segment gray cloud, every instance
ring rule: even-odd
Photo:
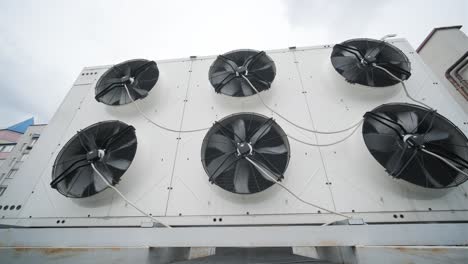
[[[41,122],[48,122],[82,68],[86,66],[111,64],[135,57],[158,59],[163,59],[222,53],[229,50],[239,48],[271,49],[292,46],[312,45],[338,42],[348,38],[367,36],[376,38],[389,33],[396,33],[408,39],[416,47],[433,27],[457,24],[468,24],[466,13],[468,2],[463,0],[445,1],[369,1],[307,1],[303,0],[283,1],[250,1],[246,0],[234,1],[113,1],[109,0],[93,1],[4,1],[0,2],[0,77],[1,110],[0,128],[34,115]]]

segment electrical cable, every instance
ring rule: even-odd
[[[360,127],[358,126],[364,122],[364,120],[361,120],[360,122],[354,125],[354,130],[348,135],[342,139],[339,140],[335,142],[323,144],[316,144],[303,141],[288,134],[287,136],[292,139],[303,144],[311,146],[321,147],[325,147],[335,145],[344,141],[351,137],[357,130]]]
[[[173,228],[152,216],[148,214],[139,208],[132,202],[127,199],[116,187],[109,183],[105,177],[98,171],[94,164],[95,163],[91,163],[91,166],[96,173],[97,173],[107,186],[111,188],[119,195],[129,204],[138,211],[152,220],[168,228]]]
[[[280,182],[273,177],[265,170],[260,166],[258,165],[248,157],[245,157],[252,165],[262,172],[262,174],[267,176],[268,177],[274,182],[280,186],[288,192],[298,200],[305,204],[309,205],[314,207],[328,212],[337,215],[341,216],[347,219],[351,219],[353,217],[325,208],[320,206],[306,201],[301,198],[293,192]]]
[[[209,128],[211,127],[198,129],[190,130],[177,130],[165,127],[157,123],[152,120],[147,116],[146,116],[140,108],[138,104],[132,97],[130,94],[130,93],[126,84],[124,84],[124,87],[127,93],[127,94],[135,106],[138,111],[141,115],[143,117],[149,122],[158,127],[164,130],[177,133],[189,133],[203,131],[211,129]]]
[[[424,106],[429,109],[433,110],[433,108],[426,104],[412,97],[408,91],[406,85],[405,85],[403,80],[399,78],[386,69],[382,67],[377,65],[374,63],[372,66],[385,72],[390,76],[401,83],[402,86],[407,97],[413,101]]]
[[[335,131],[321,131],[309,129],[299,125],[291,121],[279,113],[277,112],[265,103],[259,92],[246,76],[242,75],[241,75],[246,81],[253,90],[255,91],[261,102],[265,107],[274,113],[287,122],[296,127],[303,130],[314,133],[321,134],[335,134],[344,132],[352,129],[363,121],[363,119],[347,128]]]
[[[430,155],[437,158],[445,163],[449,166],[467,177],[468,177],[468,173],[466,172],[465,172],[454,165],[449,161],[443,157],[435,153],[430,151],[423,148],[420,150]]]

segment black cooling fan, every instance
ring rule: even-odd
[[[383,166],[390,175],[427,188],[444,188],[456,186],[466,181],[468,178],[439,159],[429,154],[425,150],[441,156],[461,170],[468,172],[468,139],[453,123],[433,110],[410,104],[384,104],[365,114],[365,120],[363,126],[363,135],[366,146],[377,161]]]
[[[108,105],[122,105],[130,103],[131,101],[124,86],[126,85],[130,94],[134,100],[145,98],[157,82],[159,75],[159,71],[156,62],[142,59],[137,59],[121,63],[114,66],[101,76],[96,85],[95,92],[95,99],[98,101]]]
[[[106,121],[94,124],[80,131],[69,140],[58,155],[53,166],[51,187],[56,189],[65,196],[73,198],[81,198],[90,196],[100,192],[108,186],[92,168],[90,163],[94,163],[97,170],[113,185],[117,184],[122,176],[129,167],[135,155],[137,147],[137,140],[134,127],[119,121]]]
[[[256,93],[242,76],[246,76],[259,92],[265,90],[269,89],[276,75],[276,68],[273,60],[263,51],[249,50],[236,50],[218,56],[218,57],[211,66],[209,72],[209,79],[216,92],[231,96],[238,97],[250,96]]]
[[[290,155],[289,143],[285,133],[272,118],[268,118],[261,115],[250,113],[242,113],[229,116],[214,124],[205,137],[202,147],[202,163],[211,182],[228,191],[241,194],[248,194],[262,191],[270,187],[275,183],[273,179],[281,180],[288,164]],[[255,162],[254,166],[251,162]]]
[[[396,47],[384,41],[369,39],[353,39],[334,46],[331,56],[331,61],[336,71],[344,77],[349,83],[356,83],[368,86],[377,87],[383,87],[393,85],[399,82],[392,77],[387,73],[381,69],[374,67],[376,65],[386,69],[402,80],[407,80],[410,76],[410,62],[404,53]]]

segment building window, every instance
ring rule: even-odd
[[[30,147],[33,147],[36,143],[38,139],[39,138],[33,138],[30,144]]]
[[[14,145],[0,145],[0,152],[11,152],[13,149]]]
[[[29,155],[28,153],[24,153],[21,157],[19,161],[20,162],[24,162],[27,158]]]
[[[13,169],[11,170],[10,170],[6,178],[9,179],[13,179],[17,172],[17,169]]]
[[[7,188],[7,186],[0,186],[0,196],[2,196]]]

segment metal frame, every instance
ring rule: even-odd
[[[46,228],[40,228],[26,229],[22,228],[6,229],[0,229],[1,247],[152,247],[287,247],[310,246],[328,247],[365,245],[382,246],[401,245],[427,245],[463,245],[468,244],[468,224],[390,224],[388,225],[366,225],[306,226],[272,226],[230,227],[165,228]]]

